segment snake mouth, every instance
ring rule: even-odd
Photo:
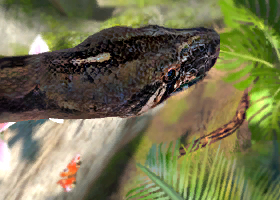
[[[160,100],[156,105],[157,105],[168,99],[170,97],[176,95],[176,94],[185,90],[194,85],[200,81],[204,79],[204,78],[207,74],[206,73],[197,77],[193,76],[189,79],[183,83],[180,84],[180,87],[176,87],[176,83],[170,84],[166,86],[166,88],[165,92],[162,96]]]
[[[160,99],[156,104],[157,105],[158,105],[170,97],[189,88],[205,78],[209,70],[214,66],[216,62],[218,57],[218,53],[217,53],[212,57],[208,58],[208,64],[205,65],[199,68],[199,69],[187,67],[181,67],[182,70],[176,79],[169,83],[165,85],[165,91],[162,95]]]

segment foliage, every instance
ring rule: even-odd
[[[58,35],[57,32],[47,32],[43,33],[43,37],[46,42],[48,45],[51,51],[57,50],[64,49],[72,48],[76,46],[86,39],[90,34],[83,33],[74,31],[70,31],[64,30],[66,31],[60,31]]]
[[[165,150],[166,145],[153,145],[147,157],[145,165],[137,164],[137,165],[147,176],[139,176],[139,182],[135,184],[138,186],[129,191],[126,196],[127,199],[170,199],[174,200],[189,199],[271,199],[276,199],[280,197],[279,184],[280,177],[277,177],[272,183],[267,179],[260,179],[265,174],[274,175],[268,169],[260,168],[256,171],[254,171],[254,176],[245,178],[245,168],[237,164],[236,160],[226,160],[219,147],[212,163],[208,166],[207,163],[209,146],[208,145],[203,153],[198,151],[194,162],[190,161],[192,154],[189,153],[190,149],[186,150],[187,154],[182,157],[183,161],[179,164],[178,156],[179,142],[177,141],[175,146],[175,150],[173,154],[173,146],[171,141],[166,152]],[[270,186],[267,192],[268,185]]]
[[[250,106],[246,114],[249,121],[249,127],[252,134],[252,140],[258,141],[263,140],[272,140],[272,133],[275,131],[279,139],[280,136],[280,70],[279,66],[280,56],[278,47],[280,39],[279,30],[279,22],[277,22],[275,13],[279,6],[276,0],[270,0],[267,4],[265,0],[249,0],[249,9],[239,1],[227,0],[220,0],[221,9],[225,17],[225,24],[231,28],[230,32],[221,33],[221,57],[215,68],[230,71],[235,70],[226,77],[224,81],[231,82],[240,81],[234,85],[237,89],[242,90],[250,86],[254,87],[250,92]],[[262,8],[270,6],[269,13]],[[256,6],[260,5],[260,12],[257,12]]]
[[[126,26],[139,27],[147,23],[163,25],[174,28],[190,27],[202,22],[203,18],[193,17],[202,12],[208,13],[209,10],[209,4],[213,4],[214,0],[210,2],[203,4],[203,8],[196,6],[190,6],[194,3],[181,0],[172,1],[170,0],[122,0],[114,1],[110,0],[103,3],[107,6],[118,6],[117,13],[107,21],[101,22],[100,29],[98,21],[90,34],[92,34],[99,30],[115,26]],[[48,1],[36,0],[4,0],[3,4],[16,19],[27,25],[31,28],[34,28],[34,19],[45,26],[44,30],[49,29],[48,33],[41,33],[44,39],[50,47],[51,50],[57,50],[72,47],[79,43],[79,41],[84,40],[89,34],[82,31],[71,31],[68,27],[75,25],[75,30],[82,30],[85,28],[80,26],[85,22],[74,18],[62,17],[54,5]],[[217,17],[217,12],[213,12],[209,13],[211,15],[210,19]],[[17,13],[23,13],[27,14],[24,19]],[[70,44],[74,39],[74,45]],[[157,6],[160,2],[161,6]],[[79,34],[82,35],[80,39]],[[218,7],[214,10],[217,11]]]
[[[14,55],[27,55],[29,50],[29,47],[27,46],[15,43],[11,43],[10,45],[13,49],[14,51]]]
[[[44,15],[45,20],[46,18],[47,26],[53,31],[49,32],[43,32],[42,34],[43,38],[46,42],[50,49],[50,51],[60,50],[63,49],[72,48],[76,46],[86,39],[87,37],[91,35],[91,33],[87,33],[74,31],[69,30],[65,25],[63,25],[58,21],[51,16]]]
[[[145,11],[135,10],[127,10],[120,15],[115,17],[113,17],[103,23],[102,23],[100,28],[101,30],[115,26],[130,26],[134,28],[137,28],[144,24],[147,24],[149,20],[153,17],[153,14],[146,13]]]
[[[136,6],[140,8],[141,8],[153,5],[162,5],[166,4],[169,5],[171,1],[169,0],[110,0],[108,4],[110,5],[121,6]],[[176,0],[172,2],[184,2],[184,0]]]
[[[50,1],[34,0],[3,0],[3,5],[8,9],[16,7],[21,11],[22,11],[27,14],[32,16],[33,15],[35,10],[41,10],[52,12],[54,11],[54,8],[52,6]]]
[[[255,172],[257,172],[261,165],[262,167],[270,169],[270,171],[273,171],[279,175],[279,156],[280,152],[278,147],[280,143],[279,142],[280,141],[273,141],[269,141],[259,142],[255,144],[252,145],[252,148],[250,152],[244,153],[239,152],[239,153],[234,152],[234,156],[240,164],[246,168],[245,178],[249,178],[254,176]],[[270,174],[264,173],[260,178],[267,181],[267,180],[271,179],[272,181],[272,178]],[[277,147],[278,148],[275,148],[273,143],[276,143]]]

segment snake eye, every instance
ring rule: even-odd
[[[176,75],[176,70],[174,69],[170,69],[168,72],[167,76],[164,77],[164,82],[169,82],[173,80]]]

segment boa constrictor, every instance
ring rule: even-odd
[[[85,119],[111,117],[131,117],[140,115],[166,100],[170,96],[187,88],[206,76],[207,72],[213,67],[219,55],[220,45],[220,38],[218,33],[211,29],[202,28],[182,29],[174,29],[153,25],[140,28],[116,27],[103,30],[89,37],[85,41],[73,48],[43,53],[36,55],[31,55],[11,57],[5,57],[0,60],[0,122],[34,120],[51,118],[68,119]],[[212,138],[211,143],[236,129],[245,117],[245,110],[247,105],[246,94],[241,102],[243,109],[239,109],[234,119],[219,129],[200,139],[206,140]],[[183,149],[180,154],[184,154]]]

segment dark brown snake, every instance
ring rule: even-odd
[[[176,93],[182,90],[197,77],[204,77],[214,65],[218,57],[220,48],[220,37],[214,30],[204,28],[182,29],[174,29],[166,28],[155,25],[150,25],[142,28],[116,27],[103,30],[89,37],[85,41],[73,48],[33,55],[0,58],[0,123],[52,118],[69,119],[86,119],[112,117],[132,117],[140,115],[161,103]],[[234,129],[233,123],[229,123],[223,128],[224,133],[228,132],[226,127]]]

